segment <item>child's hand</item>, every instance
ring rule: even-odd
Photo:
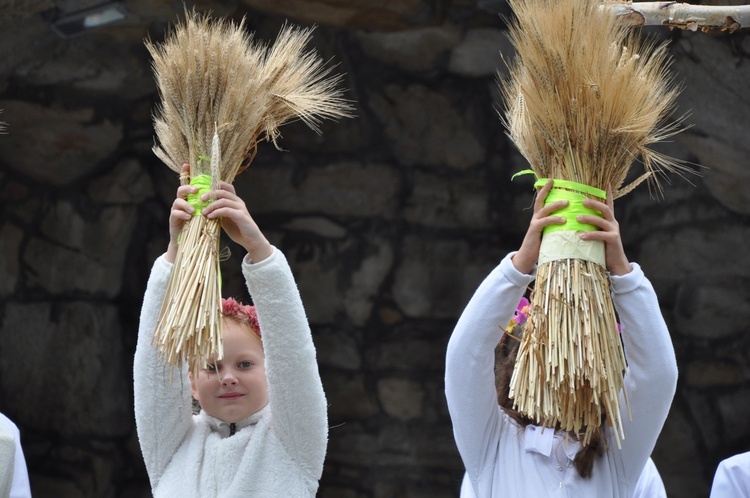
[[[179,236],[185,223],[191,219],[195,210],[186,200],[188,195],[197,192],[197,188],[187,184],[187,178],[189,174],[189,164],[184,164],[180,180],[182,185],[177,189],[177,194],[172,206],[169,219],[169,229],[170,239],[168,248],[165,257],[168,262],[173,263],[175,259],[177,251],[177,244]]]
[[[607,188],[607,204],[596,200],[587,199],[582,202],[585,207],[597,210],[602,213],[603,217],[591,215],[582,215],[577,217],[577,221],[594,225],[601,229],[596,231],[582,232],[579,235],[582,240],[602,240],[605,244],[605,255],[607,268],[612,275],[623,275],[629,273],[632,269],[624,250],[619,229],[619,224],[614,215],[613,197],[611,187]]]
[[[567,206],[569,201],[558,201],[545,206],[544,205],[547,195],[553,186],[553,181],[551,178],[538,192],[534,204],[534,212],[528,229],[521,246],[517,253],[513,256],[512,261],[516,269],[524,274],[528,274],[532,272],[538,260],[543,230],[546,226],[556,224],[562,224],[566,222],[565,218],[557,216],[552,216],[553,213]]]
[[[271,255],[273,249],[250,215],[244,202],[237,196],[233,185],[225,182],[220,182],[217,189],[204,194],[201,199],[205,201],[214,199],[209,205],[202,210],[203,215],[210,219],[221,218],[221,226],[231,239],[245,248],[253,262],[257,263]]]

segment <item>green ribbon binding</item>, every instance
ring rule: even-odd
[[[205,201],[200,200],[202,195],[211,190],[212,179],[210,175],[202,174],[204,175],[199,175],[191,179],[190,185],[198,188],[197,192],[192,194],[188,194],[187,201],[195,210],[193,216],[197,216],[202,213],[202,209],[206,207],[210,204],[211,200]]]
[[[590,215],[602,217],[601,212],[584,206],[582,201],[589,198],[586,194],[593,196],[605,202],[607,195],[605,191],[591,186],[567,180],[554,179],[553,186],[546,198],[545,205],[562,200],[567,200],[569,205],[553,214],[563,217],[567,220],[565,224],[559,225],[549,225],[543,230],[543,234],[558,231],[569,231],[582,232],[599,230],[595,225],[578,222],[576,218],[581,215]],[[534,187],[538,189],[547,184],[548,178],[537,178]],[[532,170],[524,170],[513,175],[512,179],[519,175],[531,174],[536,175]]]
[[[200,196],[211,190],[212,183],[212,179],[210,175],[204,174],[202,175],[198,175],[191,179],[190,185],[198,188],[197,193],[188,194],[186,201],[196,210],[193,214],[194,217],[202,214],[202,210],[210,204],[213,200],[202,201]],[[219,285],[221,286],[223,282],[222,276],[219,270],[217,274],[219,281]]]

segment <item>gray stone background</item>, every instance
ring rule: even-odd
[[[349,97],[356,102],[357,119],[325,124],[322,137],[296,124],[283,128],[285,153],[263,144],[252,168],[238,177],[235,185],[269,238],[289,256],[311,321],[330,410],[330,444],[319,496],[347,498],[455,498],[463,469],[455,447],[443,392],[444,351],[454,323],[479,281],[504,255],[519,245],[530,215],[532,192],[529,180],[510,181],[511,174],[526,167],[505,136],[497,115],[496,69],[503,67],[499,53],[512,57],[499,13],[509,14],[504,0],[228,0],[196,3],[199,9],[246,20],[261,39],[272,40],[284,21],[318,25],[312,45],[344,74]],[[15,420],[21,430],[35,497],[140,497],[150,495],[134,427],[131,373],[139,307],[151,262],[167,247],[167,213],[177,185],[177,177],[152,155],[153,133],[150,116],[157,98],[143,37],[159,40],[183,8],[177,0],[125,0],[131,18],[124,22],[64,40],[51,31],[52,20],[92,3],[78,0],[0,1],[0,120],[9,122],[8,134],[0,137],[0,410]],[[653,281],[673,337],[681,373],[676,398],[653,457],[672,497],[706,497],[718,460],[750,448],[750,374],[748,326],[750,319],[750,191],[748,187],[750,39],[742,30],[732,35],[654,31],[650,34],[671,38],[674,75],[684,86],[678,113],[690,112],[691,128],[663,150],[703,166],[701,177],[672,178],[660,201],[642,187],[616,204],[626,249]],[[236,251],[224,266],[225,294],[246,297],[238,268],[240,251]]]

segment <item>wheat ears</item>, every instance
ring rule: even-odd
[[[190,181],[204,190],[214,188],[219,181],[232,183],[237,174],[249,166],[257,151],[258,142],[268,140],[278,147],[279,127],[292,119],[300,119],[319,133],[320,119],[333,119],[351,116],[352,109],[339,86],[342,76],[331,76],[331,71],[314,51],[304,51],[313,30],[284,25],[274,44],[270,46],[253,40],[245,30],[244,21],[237,23],[185,11],[185,21],[177,24],[162,44],[145,42],[151,56],[161,102],[153,118],[158,142],[153,151],[172,171],[181,172],[183,163],[190,164]],[[195,369],[201,362],[222,358],[221,331],[221,294],[219,268],[219,222],[197,215],[185,225],[154,337],[154,343],[168,365],[179,366],[186,360]]]
[[[601,197],[609,185],[617,198],[646,180],[659,193],[665,174],[686,171],[682,163],[653,150],[651,146],[678,133],[680,124],[668,121],[679,91],[667,73],[667,46],[644,42],[595,0],[508,0],[516,16],[510,27],[510,37],[518,53],[508,80],[499,83],[505,104],[502,117],[509,135],[539,179],[553,178],[557,187],[563,179],[576,184],[551,190],[549,202],[554,194],[570,200],[571,206],[592,195]],[[529,317],[509,389],[517,409],[542,425],[581,434],[581,441],[585,446],[601,424],[601,417],[604,412],[619,441],[623,436],[619,397],[622,390],[625,361],[618,333],[602,242],[581,242],[574,232],[545,231]],[[629,185],[623,185],[636,158],[640,160],[645,171]]]

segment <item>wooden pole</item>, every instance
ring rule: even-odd
[[[603,3],[603,8],[609,8],[618,16],[624,19],[634,27],[660,25],[693,31],[701,30],[705,32],[713,30],[727,31],[731,33],[750,24],[750,5],[732,6],[696,5],[673,2],[634,2],[624,3],[609,1]]]

